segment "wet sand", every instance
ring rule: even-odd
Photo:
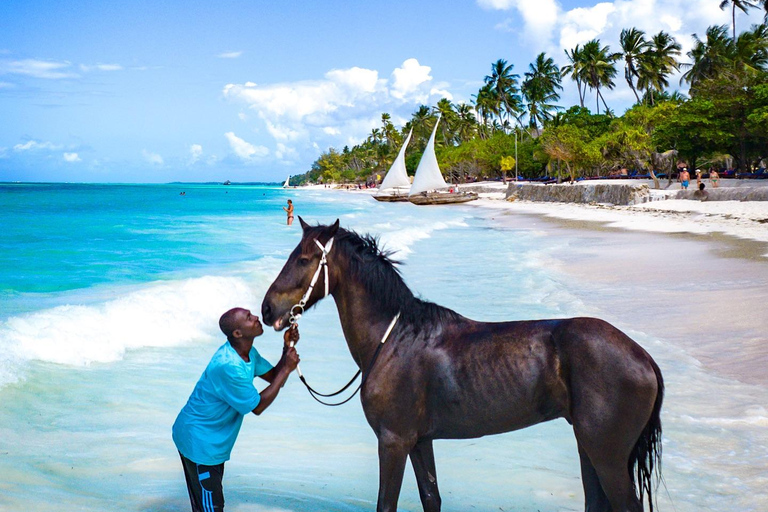
[[[554,264],[563,277],[564,285],[596,311],[588,313],[622,326],[626,326],[674,344],[698,360],[707,370],[724,377],[746,383],[768,387],[768,263],[766,244],[715,233],[703,235],[649,233],[609,227],[599,222],[560,219],[497,209],[487,214],[504,225],[520,229],[533,229],[547,236],[578,240],[558,255]],[[601,301],[589,300],[600,295]]]

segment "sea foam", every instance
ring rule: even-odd
[[[38,361],[77,366],[86,366],[92,363],[106,363],[122,359],[127,350],[145,347],[158,347],[182,345],[220,335],[217,328],[219,316],[229,308],[237,306],[249,307],[257,311],[272,272],[243,267],[235,276],[212,276],[150,283],[140,289],[94,305],[67,304],[12,318],[0,323],[0,386],[23,379],[26,365],[33,361]]]

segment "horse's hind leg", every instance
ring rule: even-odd
[[[626,447],[624,442],[614,438],[604,432],[597,435],[586,436],[577,432],[586,499],[586,511],[592,512],[591,504],[595,505],[597,511],[624,512],[642,512],[642,506],[635,494],[632,478],[628,466],[630,448]],[[609,507],[605,508],[605,499],[609,503]],[[596,491],[599,485],[600,492]]]
[[[410,457],[414,470],[417,482],[422,505],[425,512],[439,512],[441,507],[441,500],[438,489],[436,472],[432,440],[419,440],[410,453]]]
[[[606,495],[601,486],[598,475],[588,456],[584,450],[579,445],[579,453],[581,464],[582,480],[585,496],[585,512],[610,512],[610,504]]]

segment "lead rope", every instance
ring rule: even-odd
[[[337,396],[351,386],[363,370],[359,369],[350,381],[342,388],[338,391],[330,394],[322,394],[312,388],[307,382],[299,370],[299,378],[304,384],[312,397],[318,402],[327,406],[339,406],[348,402],[360,391],[372,369],[381,349],[395,326],[401,313],[399,311],[392,320],[389,325],[376,349],[374,354],[365,372],[357,389],[347,398],[341,402],[331,403],[322,400],[317,396],[327,398]]]

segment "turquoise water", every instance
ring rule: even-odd
[[[0,467],[0,510],[172,511],[189,507],[180,466],[169,429],[212,353],[222,341],[216,325],[220,313],[236,305],[259,309],[262,297],[300,237],[300,226],[286,226],[282,206],[292,197],[298,214],[311,223],[341,220],[342,226],[374,234],[404,262],[402,272],[413,291],[474,318],[488,321],[596,314],[603,299],[598,291],[585,301],[551,264],[581,239],[554,237],[523,225],[502,227],[487,211],[470,206],[428,208],[375,202],[366,194],[316,190],[287,190],[255,186],[175,185],[46,185],[0,184]],[[378,481],[376,443],[356,399],[340,408],[325,408],[313,402],[297,379],[291,378],[274,405],[261,417],[247,417],[224,478],[229,511],[358,511],[374,509]],[[768,458],[765,389],[724,380],[708,374],[676,346],[620,325],[652,353],[667,376],[668,394],[665,404],[665,476],[671,499],[662,491],[658,499],[662,510],[765,510],[767,502],[765,469]],[[578,459],[570,426],[560,420],[518,432],[475,440],[435,442],[438,471],[445,511],[551,511],[584,509]],[[302,318],[300,350],[304,374],[318,390],[336,389],[354,373],[332,300],[325,300]],[[280,355],[281,337],[269,329],[255,344],[263,355],[274,362]],[[408,468],[400,502],[401,510],[421,510],[415,483]],[[727,390],[729,402],[715,405],[710,397]]]

